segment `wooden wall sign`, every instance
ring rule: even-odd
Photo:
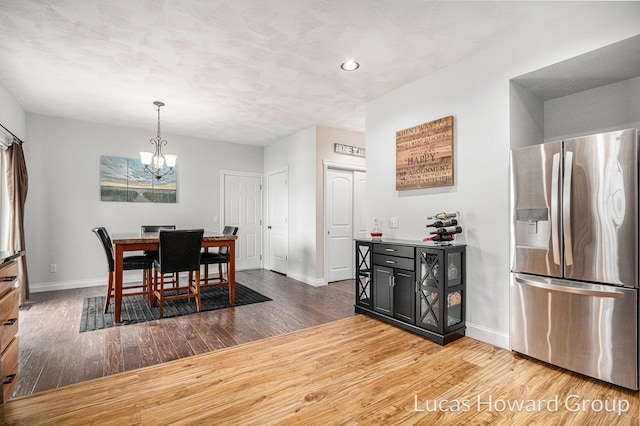
[[[366,157],[366,149],[342,144],[338,143],[334,143],[334,152],[336,153],[356,156],[361,157]]]
[[[453,116],[443,118],[402,130],[396,132],[396,191],[448,186],[454,185],[454,151]]]

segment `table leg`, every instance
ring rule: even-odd
[[[123,246],[116,244],[115,247],[115,266],[114,305],[114,322],[118,324],[121,320],[122,289],[123,281],[123,259],[124,253]]]
[[[229,296],[231,304],[235,304],[235,240],[229,240],[229,269],[228,273],[229,289]]]

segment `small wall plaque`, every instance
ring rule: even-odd
[[[366,150],[363,148],[335,143],[334,146],[334,152],[342,154],[355,156],[362,157],[366,157]]]

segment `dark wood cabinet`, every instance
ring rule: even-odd
[[[366,314],[424,336],[442,345],[463,336],[465,331],[465,246],[457,244],[446,246],[438,246],[432,243],[427,243],[398,240],[375,242],[368,240],[356,240],[356,313]]]

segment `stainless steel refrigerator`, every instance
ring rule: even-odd
[[[510,199],[512,216],[511,236],[510,323],[510,344],[512,350],[567,369],[635,390],[639,386],[638,210],[638,132],[635,128],[531,146],[511,151]]]

